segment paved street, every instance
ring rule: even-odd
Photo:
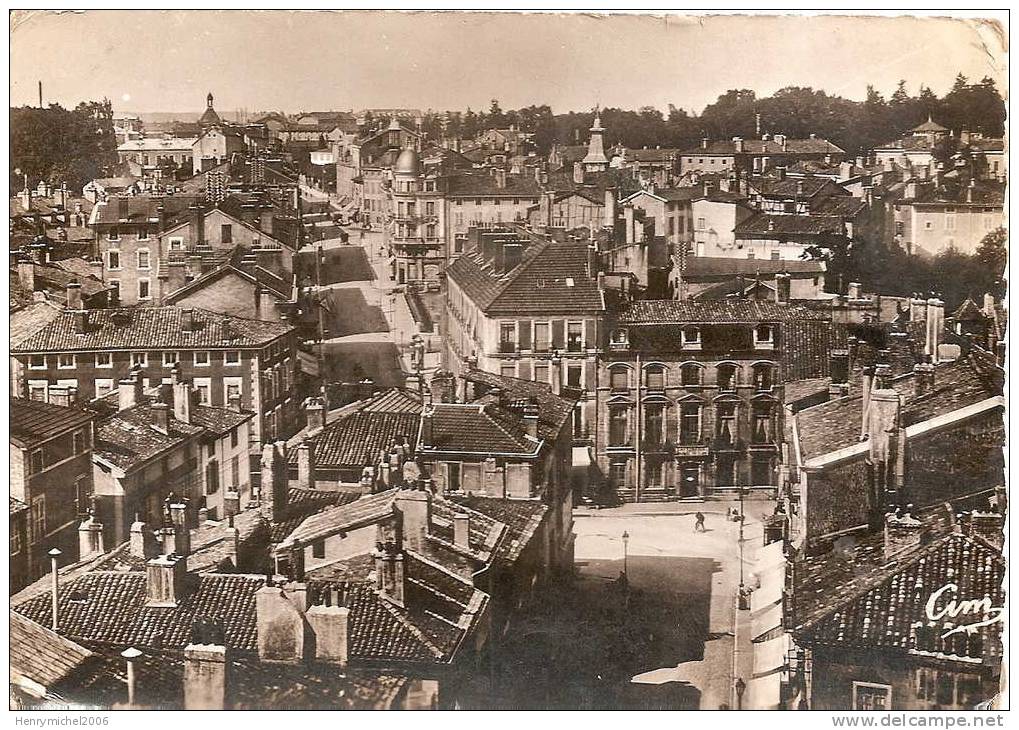
[[[637,654],[631,664],[631,686],[627,689],[628,705],[714,710],[732,701],[733,676],[749,677],[751,659],[746,612],[740,612],[740,623],[734,630],[735,597],[739,583],[738,525],[724,518],[728,503],[715,502],[697,505],[663,505],[657,513],[646,510],[647,505],[629,505],[614,510],[578,511],[575,521],[577,566],[580,586],[617,579],[624,566],[622,532],[628,533],[626,571],[631,592],[640,597],[630,618],[633,634],[638,637]],[[770,503],[748,503],[745,537],[746,581],[750,581],[750,559],[760,540],[758,513],[770,510]],[[694,532],[695,514],[698,509],[706,515],[706,532]],[[734,640],[738,650],[734,659]]]

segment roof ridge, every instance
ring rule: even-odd
[[[445,654],[420,629],[385,596],[377,592],[373,592],[376,598],[394,618],[424,644],[427,649],[437,658],[442,658]]]
[[[961,533],[949,532],[940,536],[929,544],[914,552],[909,553],[901,558],[895,557],[890,561],[874,569],[873,573],[866,577],[861,587],[836,600],[832,605],[826,607],[815,616],[794,628],[796,632],[809,631],[841,609],[846,605],[861,598],[874,589],[878,588],[886,582],[893,579],[896,574],[906,570],[934,551],[955,538],[961,538],[965,540],[967,536]],[[979,546],[986,548],[985,544]]]

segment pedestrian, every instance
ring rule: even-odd
[[[706,532],[705,523],[705,515],[698,511],[695,515],[695,532]]]

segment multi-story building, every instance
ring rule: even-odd
[[[824,350],[831,324],[824,316],[774,301],[738,300],[692,302],[635,300],[615,316],[608,332],[597,380],[597,417],[596,458],[611,493],[602,496],[637,501],[709,496],[742,487],[776,489],[784,426],[783,401],[785,380],[806,375],[791,372],[787,358],[809,359],[807,350]],[[804,330],[823,341],[817,347],[803,348]],[[778,285],[783,299],[788,302],[788,279]]]
[[[249,473],[250,428],[255,414],[241,411],[237,395],[228,407],[206,405],[199,402],[193,383],[183,380],[177,368],[171,370],[170,383],[160,385],[158,390],[147,394],[139,371],[121,383],[118,392],[93,403],[89,408],[97,413],[95,447],[92,456],[96,500],[95,519],[102,526],[104,546],[117,546],[130,539],[133,522],[161,523],[165,500],[172,494],[188,506],[188,524],[197,524],[199,512],[211,519],[222,519],[239,512],[252,498]]]
[[[949,136],[949,129],[935,122],[929,116],[927,121],[910,130],[909,134],[891,142],[880,145],[874,148],[873,152],[876,159],[879,164],[893,163],[905,169],[927,167],[933,162],[935,147],[946,140]]]
[[[226,406],[239,394],[243,410],[258,413],[251,430],[251,441],[272,441],[298,431],[300,391],[297,350],[297,331],[287,324],[238,318],[202,310],[190,310],[173,307],[147,307],[65,311],[12,349],[15,395],[39,401],[49,400],[54,386],[77,387],[78,397],[85,401],[102,397],[119,388],[120,383],[137,368],[148,387],[154,387],[170,376],[171,370],[178,364],[183,377],[193,383],[202,405]]]
[[[114,197],[94,207],[90,223],[95,239],[95,253],[102,262],[102,279],[114,289],[116,301],[125,305],[161,303],[164,297],[226,260],[240,247],[255,255],[257,264],[289,282],[293,272],[293,248],[276,236],[277,220],[273,206],[267,203],[260,205],[236,204],[231,198],[212,208],[199,196]],[[242,209],[250,219],[241,218]]]
[[[194,167],[193,155],[198,140],[194,138],[180,137],[142,137],[144,138],[127,140],[117,146],[118,161],[129,165],[133,173],[141,177],[156,179],[161,178],[163,170],[183,169],[190,172]]]
[[[971,180],[967,186],[942,185],[939,180],[932,185],[907,184],[904,190],[905,196],[894,203],[894,215],[896,238],[908,253],[933,256],[943,251],[953,249],[966,254],[973,254],[988,233],[1003,225],[1004,184],[995,182]]]
[[[437,281],[446,259],[443,233],[445,229],[445,207],[434,177],[424,178],[420,157],[416,149],[408,148],[401,152],[393,168],[388,206],[392,216],[392,222],[387,228],[391,258],[392,276],[397,283]]]
[[[478,232],[478,243],[447,267],[446,320],[444,367],[459,375],[470,364],[481,370],[551,385],[557,394],[566,386],[582,392],[574,411],[573,435],[580,443],[593,437],[597,364],[600,351],[600,323],[605,311],[605,292],[598,274],[598,252],[583,241],[556,241],[517,231],[499,230]]]
[[[243,153],[246,148],[243,129],[222,124],[216,124],[207,128],[193,143],[191,159],[193,174],[198,175],[230,160],[235,153]]]
[[[12,515],[23,510],[27,526],[26,535],[11,534],[11,554],[23,552],[25,573],[19,582],[23,585],[37,578],[49,569],[50,560],[46,552],[55,547],[74,560],[78,555],[78,524],[90,508],[93,491],[92,459],[94,414],[75,407],[18,398],[10,398],[10,494],[12,500]]]
[[[679,155],[681,174],[696,171],[711,173],[728,172],[734,170],[739,173],[761,173],[780,165],[788,166],[804,160],[821,160],[838,164],[846,152],[828,141],[811,134],[807,139],[793,139],[781,134],[765,134],[759,139],[744,139],[736,136],[730,141],[713,141],[704,137],[699,147],[685,150]]]
[[[450,259],[462,254],[468,246],[468,229],[496,226],[527,220],[530,209],[537,205],[541,196],[541,187],[534,175],[508,173],[499,167],[484,172],[457,174],[446,177],[440,184],[444,193],[445,217],[445,245]]]

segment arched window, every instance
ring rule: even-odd
[[[610,368],[610,386],[612,391],[626,391],[629,387],[629,376],[628,369],[624,366],[614,366]]]
[[[774,443],[775,439],[773,416],[774,416],[774,404],[766,399],[753,403],[751,411],[751,439],[753,443],[762,444]]]
[[[727,391],[735,390],[738,383],[738,369],[736,365],[729,363],[723,363],[718,366],[717,371],[717,383],[720,390]]]
[[[646,368],[645,374],[646,386],[649,391],[658,392],[663,392],[665,388],[665,368],[660,365],[651,365]]]
[[[755,391],[770,391],[774,383],[774,369],[772,365],[767,363],[758,363],[753,366],[753,383]]]
[[[697,386],[702,384],[702,367],[695,364],[686,364],[681,367],[681,384],[684,386]]]

